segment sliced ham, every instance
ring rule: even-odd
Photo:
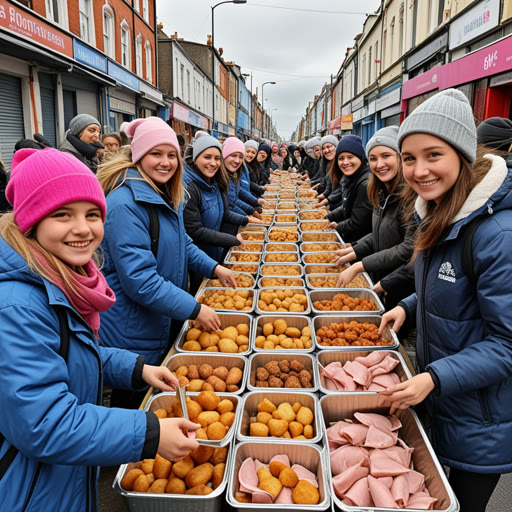
[[[290,463],[289,458],[287,455],[276,455],[269,461],[269,465],[272,462],[280,462],[287,466],[288,467],[290,467]]]
[[[422,491],[424,487],[424,483],[425,479],[424,475],[416,471],[412,470],[406,475],[408,481],[409,489],[411,494],[417,493]]]
[[[389,431],[383,431],[373,426],[369,426],[364,446],[368,448],[387,448],[391,447],[395,445],[397,441],[397,435]]]
[[[249,493],[252,495],[252,503],[260,503],[267,504],[273,502],[273,496],[269,493],[258,488],[259,479],[258,479],[255,461],[251,458],[247,458],[241,465],[239,471],[239,491]],[[263,464],[261,462],[257,461],[260,468]]]
[[[404,508],[408,502],[409,498],[409,487],[406,475],[397,475],[393,480],[391,488],[391,493],[395,501],[400,508]]]
[[[369,427],[372,426],[384,432],[390,432],[393,430],[391,420],[387,417],[379,414],[373,413],[364,413],[358,412],[353,415],[361,423]]]
[[[393,447],[382,449],[384,450],[377,450],[379,449],[372,450],[371,455],[374,457],[378,457],[381,453],[383,457],[387,457],[408,468],[410,465],[411,454],[413,450],[412,448],[405,449],[399,446],[393,446]]]
[[[329,444],[329,448],[335,448],[341,445],[348,444],[348,440],[342,437],[340,433],[340,429],[345,422],[341,421],[335,424],[327,429],[327,437]]]
[[[348,491],[341,496],[342,499],[349,501],[352,506],[361,507],[373,507],[374,505],[369,491],[367,478],[365,477],[358,480],[352,485]]]
[[[317,488],[318,488],[318,483],[316,477],[316,475],[307,469],[300,465],[296,464],[291,467],[292,470],[294,470],[300,480],[305,480],[307,481]]]
[[[274,502],[276,504],[283,504],[287,505],[290,504],[294,504],[292,497],[292,492],[293,492],[292,488],[286,487],[283,486],[278,496]]]
[[[359,362],[355,361],[347,361],[344,366],[343,369],[346,373],[352,377],[356,383],[366,388],[370,383],[372,379],[371,375],[367,367]]]
[[[395,415],[390,415],[392,416],[388,416],[388,418],[390,421],[392,426],[391,430],[394,431],[400,429],[402,425],[400,421]],[[404,442],[403,444],[404,448],[408,448],[407,445],[406,446]]]
[[[266,465],[261,462],[257,459],[255,460],[254,461],[254,465],[256,472],[262,467],[265,467],[268,471],[268,465]]]
[[[435,498],[429,496],[425,493],[415,493],[410,496],[406,506],[407,508],[411,508],[423,510],[434,510],[434,505],[438,500]]]
[[[334,382],[339,390],[354,391],[356,387],[356,384],[351,376],[346,373],[342,367],[340,362],[329,363],[322,372],[322,376]]]
[[[368,452],[365,448],[349,445],[345,445],[338,448],[330,453],[330,464],[333,475],[337,475],[343,472],[347,468],[358,464],[363,460],[368,459]]]
[[[381,482],[377,479],[369,475],[368,478],[368,484],[370,493],[375,506],[378,507],[391,508],[396,509],[398,507],[392,495],[390,490]]]
[[[387,389],[386,387],[378,384],[374,382],[373,382],[369,385],[368,390],[369,391],[374,391],[378,392],[383,391]]]
[[[384,456],[385,457],[370,457],[370,474],[374,477],[384,477],[401,475],[410,471],[410,468],[405,467],[393,460],[389,458]]]
[[[393,483],[394,478],[390,476],[388,477],[380,477],[378,478],[379,482],[383,483],[388,489],[391,489],[391,487]]]
[[[340,437],[345,439],[351,444],[355,446],[360,446],[364,444],[369,430],[367,426],[359,424],[353,423],[343,422],[339,430]]]
[[[273,496],[269,493],[260,489],[260,490],[253,492],[251,496],[252,503],[265,504],[272,504],[273,502]]]
[[[396,373],[384,373],[386,374],[381,374],[374,376],[372,380],[372,384],[376,384],[381,386],[385,388],[388,388],[395,385],[400,384],[400,379]]]
[[[377,365],[370,367],[370,372],[373,377],[383,374],[389,373],[393,371],[393,369],[399,364],[399,360],[389,355],[377,364]]]
[[[358,357],[354,360],[365,366],[369,368],[373,366],[378,365],[385,357],[389,355],[388,351],[375,350],[370,352],[368,356],[362,357]]]
[[[369,475],[368,467],[363,466],[361,461],[361,463],[355,466],[350,467],[340,474],[336,476],[332,479],[332,484],[335,491],[338,497],[342,498],[343,496],[351,487],[356,481]]]

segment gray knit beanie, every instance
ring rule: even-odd
[[[461,91],[454,89],[448,89],[438,93],[421,104],[407,117],[400,127],[398,137],[398,145],[401,149],[403,140],[409,135],[417,133],[425,133],[440,138],[462,153],[472,164],[476,158],[477,137],[475,123],[471,106],[466,97]]]
[[[399,154],[398,141],[397,143],[399,128],[398,126],[387,126],[377,131],[373,136],[368,142],[366,146],[366,152],[367,158],[372,149],[377,146],[384,146],[390,148]]]
[[[330,143],[334,145],[335,147],[337,146],[339,141],[338,140],[336,136],[332,135],[327,135],[323,137],[322,136],[320,145],[323,147],[325,143]]]
[[[214,147],[218,148],[222,155],[222,147],[220,143],[217,139],[212,136],[208,135],[202,135],[195,141],[193,149],[193,160],[195,161],[198,156],[204,151],[209,148]]]
[[[314,148],[316,146],[322,146],[322,138],[320,137],[312,137],[314,138],[310,139],[312,146],[310,147]],[[337,143],[336,141],[336,143],[335,146]]]
[[[244,145],[246,149],[248,148],[252,148],[256,150],[257,152],[258,148],[258,143],[254,140],[249,140],[245,142]]]
[[[69,129],[71,134],[77,136],[89,125],[95,124],[101,127],[100,122],[94,117],[88,114],[80,114],[71,119],[69,125]]]

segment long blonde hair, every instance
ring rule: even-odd
[[[12,213],[8,213],[0,217],[0,236],[26,261],[28,266],[31,271],[57,285],[56,281],[60,279],[67,289],[76,294],[80,293],[79,292],[78,282],[75,276],[75,272],[85,276],[87,275],[83,267],[77,267],[75,271],[65,263],[42,246],[35,238],[35,227],[31,228],[27,234],[22,233],[16,222]],[[35,255],[38,253],[47,261],[48,268],[45,268]],[[98,259],[96,255],[93,255],[94,262],[98,265]]]
[[[144,181],[159,195],[165,195],[167,199],[171,202],[175,210],[178,210],[180,205],[184,202],[184,187],[182,182],[183,166],[179,152],[177,152],[178,164],[178,168],[170,180],[163,185],[162,189],[156,186],[152,179],[145,173],[140,164],[140,161],[135,164],[132,163],[132,156],[130,146],[123,146],[115,155],[98,167],[97,178],[101,185],[106,195],[123,185],[127,180]],[[139,171],[140,178],[127,178],[127,170],[134,167]]]

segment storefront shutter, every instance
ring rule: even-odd
[[[25,137],[22,99],[21,90],[21,80],[20,78],[0,73],[0,112],[2,112],[0,127],[0,156],[8,171],[10,171],[15,142]]]
[[[43,130],[43,134],[53,147],[57,147],[56,132],[55,98],[55,81],[53,76],[45,73],[39,73],[39,77]]]

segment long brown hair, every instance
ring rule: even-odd
[[[368,182],[367,189],[368,198],[374,208],[377,209],[380,207],[380,203],[379,199],[381,191],[387,194],[387,187],[372,171]],[[397,172],[391,183],[389,195],[399,193],[404,183],[402,163],[401,160],[400,155],[390,148],[390,152],[395,153],[397,160]]]
[[[139,161],[135,166],[132,162],[131,150],[129,146],[123,146],[116,154],[110,157],[108,161],[99,166],[98,171],[96,175],[106,195],[123,185],[127,180],[144,181],[159,195],[164,194],[173,206],[175,210],[178,210],[185,197],[182,179],[183,171],[183,166],[179,152],[177,152],[178,162],[178,168],[172,177],[160,189],[143,170]],[[127,170],[134,167],[137,169],[141,178],[127,178]]]
[[[488,152],[478,148],[476,161],[472,165],[459,151],[454,148],[458,155],[461,162],[460,172],[455,183],[448,193],[444,195],[438,203],[432,200],[427,202],[425,215],[418,227],[416,235],[414,250],[411,263],[415,260],[419,253],[435,246],[445,233],[473,189],[484,178],[491,168],[492,162],[483,155]],[[414,205],[412,201],[404,217],[407,222],[413,222],[414,212]],[[411,187],[407,183],[402,192],[402,198],[411,197]]]
[[[224,159],[222,155],[222,151],[217,147],[213,146],[214,148],[219,150],[220,156],[220,166],[218,170],[215,174],[212,179],[219,187],[221,189],[226,193],[227,193],[229,186],[229,175],[227,170],[225,166]],[[197,165],[194,160],[194,164],[200,173],[202,174]]]
[[[339,167],[338,163],[337,162],[337,157],[334,158],[334,159],[327,164],[327,174],[330,176],[333,188],[334,189],[340,182],[344,175],[343,174]]]

